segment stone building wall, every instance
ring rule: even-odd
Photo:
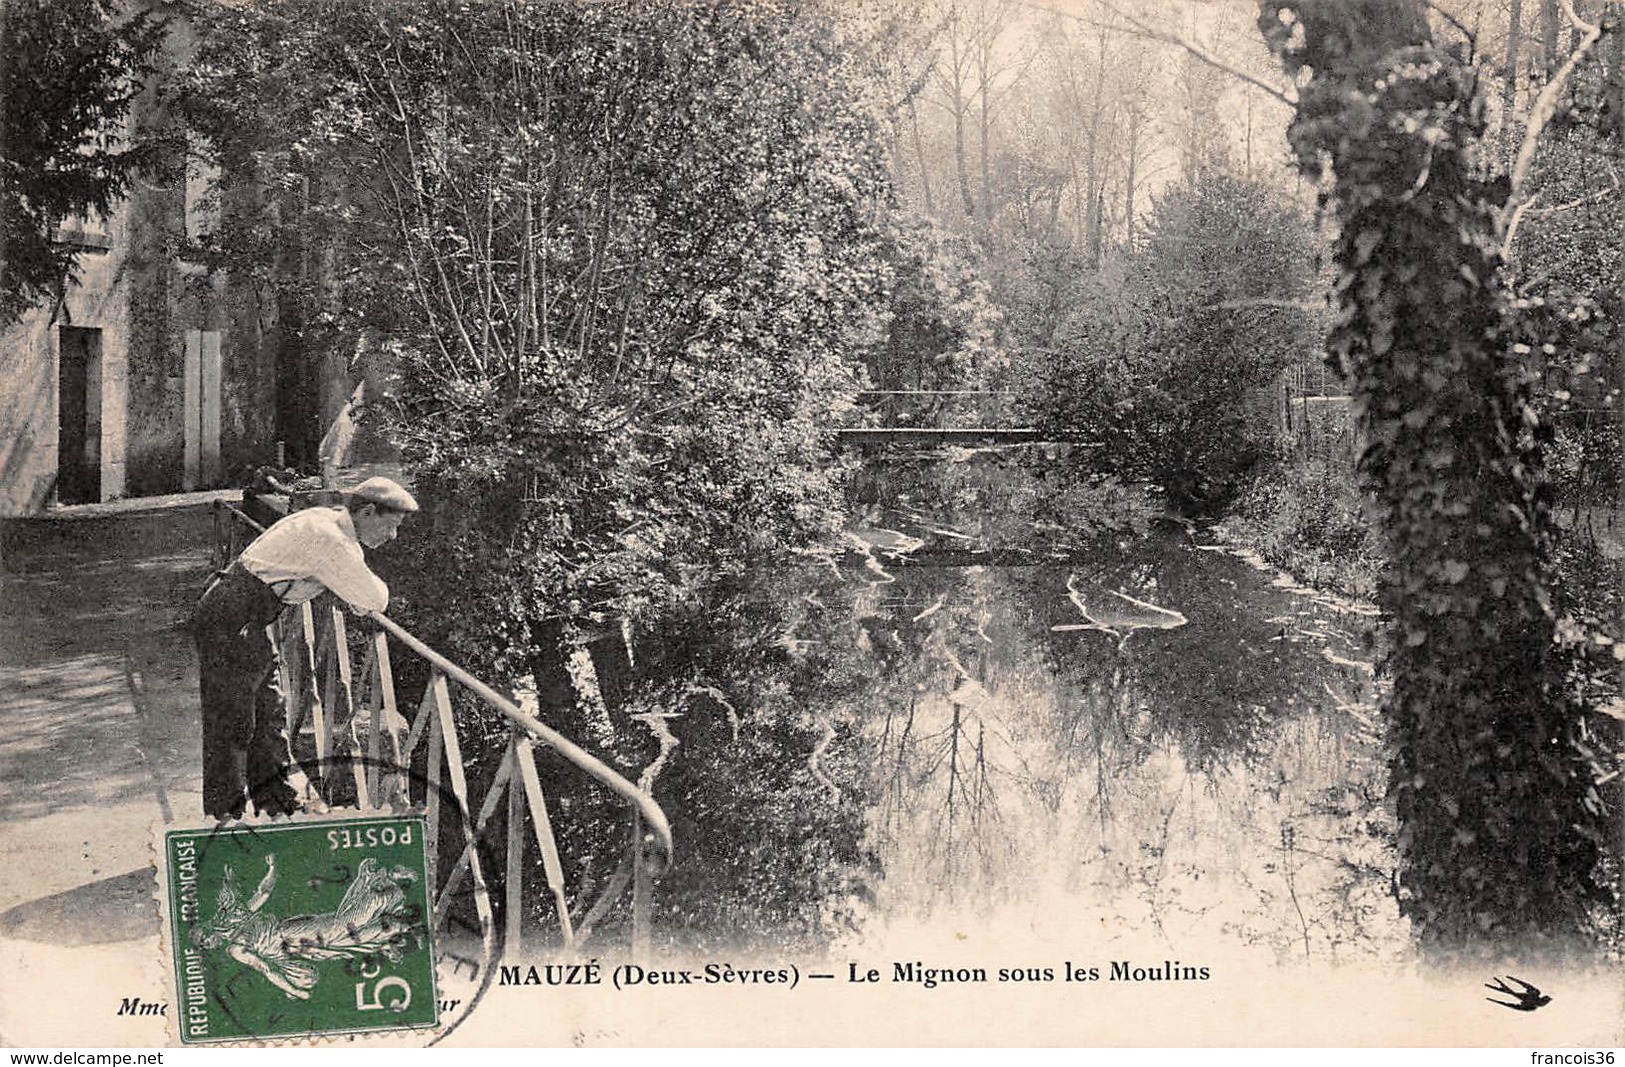
[[[121,207],[109,219],[73,227],[66,237],[82,245],[80,284],[70,287],[58,305],[36,308],[0,335],[0,444],[0,515],[35,514],[55,499],[64,457],[59,454],[60,411],[59,381],[64,330],[92,330],[100,358],[86,398],[97,414],[93,446],[83,458],[84,466],[95,470],[98,483],[90,494],[103,500],[126,495],[128,366],[123,356],[127,341],[131,285],[128,212]]]
[[[126,197],[105,220],[70,222],[61,236],[80,248],[78,278],[58,305],[37,307],[0,333],[0,516],[35,515],[54,505],[169,493],[234,485],[244,468],[273,460],[278,404],[276,331],[265,329],[265,302],[252,286],[186,261],[180,254],[189,226],[198,226],[201,183],[177,164],[173,182],[137,175]],[[134,107],[133,124],[139,131],[162,127],[173,120],[159,107],[155,83]],[[176,22],[158,80],[191,48],[187,28]],[[80,357],[88,347],[96,350],[87,397],[63,396],[63,382],[78,393]],[[85,442],[73,455],[62,456],[61,442]]]

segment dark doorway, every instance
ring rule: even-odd
[[[61,505],[94,502],[100,499],[102,348],[101,329],[60,327],[59,344],[58,415],[59,421],[57,499]]]

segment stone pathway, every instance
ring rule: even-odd
[[[174,501],[90,505],[44,519],[13,521],[0,526],[0,844],[0,974],[0,1042],[27,1045],[82,1043],[88,1032],[109,1043],[154,1044],[163,1041],[163,1019],[117,1014],[122,999],[165,1000],[158,959],[157,918],[150,864],[153,834],[166,815],[201,816],[196,663],[185,621],[210,571],[208,493]]]

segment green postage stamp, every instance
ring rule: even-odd
[[[176,985],[175,1025],[184,1044],[266,1040],[435,1026],[438,1018],[423,816],[384,816],[169,831],[163,840],[167,930]]]

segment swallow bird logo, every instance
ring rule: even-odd
[[[1514,976],[1508,975],[1505,980],[1496,976],[1492,983],[1486,983],[1484,987],[1513,998],[1513,1002],[1486,997],[1488,1001],[1514,1010],[1528,1012],[1533,1011],[1551,1002],[1552,997],[1543,994],[1539,988]],[[1516,990],[1506,983],[1514,983],[1522,989]]]

